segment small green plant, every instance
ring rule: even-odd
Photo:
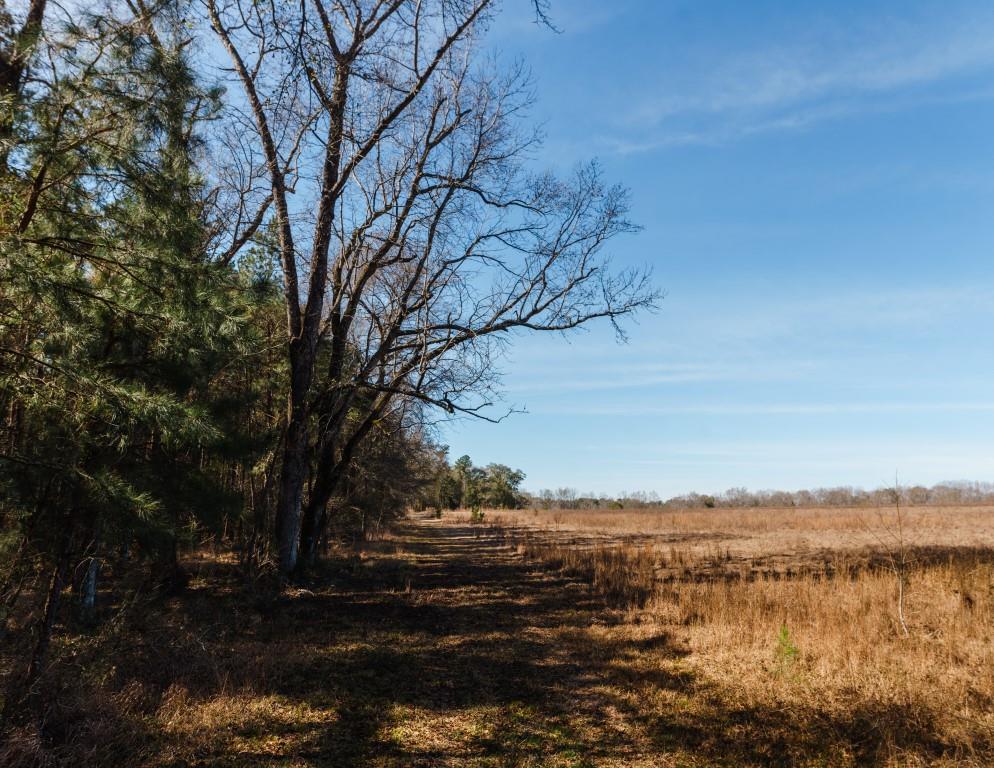
[[[776,672],[779,676],[786,676],[792,669],[798,657],[800,652],[790,633],[789,629],[786,622],[782,623],[777,637],[776,656],[776,661],[777,665]]]
[[[479,524],[483,523],[485,515],[478,504],[476,504],[471,507],[470,518],[470,523],[475,524]]]

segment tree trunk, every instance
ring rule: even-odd
[[[317,459],[317,475],[308,500],[308,504],[303,513],[304,523],[301,535],[301,547],[308,555],[310,562],[301,562],[298,572],[312,564],[317,555],[317,544],[327,519],[323,514],[329,502],[345,476],[358,448],[384,410],[387,400],[382,400],[378,406],[371,411],[343,445],[337,459],[335,447],[340,442],[327,434],[320,447]]]
[[[126,531],[122,542],[120,546],[118,558],[118,567],[116,570],[123,573],[124,569],[130,564],[131,554],[131,539],[132,535],[130,530]]]
[[[177,595],[183,592],[186,588],[188,577],[180,564],[179,559],[180,513],[178,509],[174,509],[173,514],[171,543],[164,569],[162,584],[165,594],[172,595]]]
[[[100,542],[98,533],[93,542],[93,553],[88,561],[81,588],[80,617],[83,622],[89,624],[94,623],[96,611],[96,599],[97,585],[101,561],[99,556]]]
[[[26,690],[30,690],[40,675],[47,660],[48,651],[55,622],[60,608],[62,595],[69,569],[69,545],[67,536],[52,573],[42,621],[40,625],[37,639],[28,668],[25,684]]]
[[[319,519],[320,514],[313,504],[309,504],[302,517],[300,539],[301,545],[300,550],[301,556],[296,566],[298,575],[302,576],[305,570],[313,566],[317,559],[317,547],[320,531]]]
[[[312,361],[302,358],[311,357],[291,347],[292,371],[287,424],[275,526],[279,574],[282,580],[287,580],[297,567],[304,488],[307,472],[308,441],[306,397],[310,386],[313,369]]]
[[[300,532],[300,549],[302,556],[300,562],[295,565],[298,576],[302,576],[305,570],[310,567],[316,562],[318,545],[321,531],[321,516],[337,483],[337,478],[331,478],[322,469],[320,465],[323,459],[327,459],[327,452],[322,450],[317,459],[319,465],[315,482],[312,488],[306,507],[302,509]]]
[[[298,576],[302,576],[306,570],[317,562],[320,541],[326,530],[330,519],[327,510],[329,501],[337,490],[342,477],[341,472],[321,472],[319,467],[319,474],[303,514],[300,538],[301,557],[297,567]]]
[[[3,706],[2,721],[10,721],[24,722],[34,710],[39,700],[33,689],[42,673],[47,662],[49,646],[56,620],[60,609],[62,593],[69,574],[71,537],[67,532],[64,536],[59,555],[52,572],[42,619],[38,627],[38,632],[28,667],[24,675],[12,675]]]

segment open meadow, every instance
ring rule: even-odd
[[[990,508],[908,508],[896,535],[886,514],[870,509],[630,511],[487,511],[478,523],[464,511],[414,514],[364,541],[334,546],[307,581],[276,593],[247,582],[230,550],[204,547],[182,558],[190,582],[182,594],[126,589],[110,581],[99,596],[107,619],[96,626],[66,622],[35,685],[43,727],[28,722],[8,728],[0,745],[0,765],[178,768],[185,766],[375,766],[687,768],[761,766],[988,766],[994,763],[994,554]],[[16,645],[0,644],[0,673],[17,669]],[[901,583],[906,632],[898,613]]]
[[[736,712],[768,713],[783,737],[848,742],[828,763],[926,764],[940,754],[951,760],[989,764],[994,758],[994,508],[965,507],[641,510],[528,510],[492,512],[488,522],[525,557],[583,579],[620,612],[618,623],[599,631],[633,640],[665,634],[688,651],[679,664],[694,679],[695,696],[660,691],[668,706],[698,708],[715,699]],[[645,650],[643,664],[653,667],[651,644]],[[648,708],[665,706],[649,697],[642,704]],[[715,725],[734,730],[734,721]],[[873,755],[859,751],[872,743]]]

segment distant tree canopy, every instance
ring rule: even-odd
[[[527,498],[520,492],[520,486],[525,477],[524,473],[501,464],[490,464],[485,467],[475,467],[469,456],[464,455],[455,461],[452,467],[439,477],[437,487],[438,507],[450,509],[479,507],[508,509],[522,507]]]
[[[663,500],[653,492],[628,492],[615,497],[604,495],[582,494],[573,488],[545,489],[535,494],[527,494],[527,504],[535,507],[564,509],[711,508],[850,506],[856,507],[893,505],[897,501],[909,505],[994,504],[994,483],[974,482],[947,482],[928,487],[920,486],[883,487],[870,491],[849,486],[793,491],[762,490],[753,492],[739,486],[715,495],[692,493]]]

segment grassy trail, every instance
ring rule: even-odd
[[[299,765],[472,766],[664,765],[665,744],[653,738],[644,715],[645,688],[683,689],[688,681],[673,669],[681,656],[661,637],[653,636],[633,642],[612,642],[610,628],[618,619],[582,583],[547,573],[526,562],[483,529],[424,519],[412,521],[399,531],[395,553],[371,554],[352,576],[338,578],[329,589],[295,598],[288,607],[300,647],[293,656],[314,655],[306,670],[293,670],[281,694],[328,715],[305,732],[284,740],[285,752],[275,764]],[[651,648],[656,661],[652,670],[631,665]],[[271,756],[257,755],[259,764],[270,764]]]
[[[734,700],[735,680],[719,689],[695,677],[687,649],[656,621],[610,609],[585,583],[538,567],[484,527],[423,518],[406,521],[390,539],[372,544],[360,555],[327,562],[307,589],[294,590],[270,602],[252,600],[241,587],[234,566],[207,557],[195,571],[188,593],[120,624],[124,629],[97,637],[66,680],[48,739],[52,764],[178,768],[189,766],[379,766],[553,766],[821,766],[894,765],[882,757],[870,720],[833,721],[816,708],[795,713]]]
[[[654,703],[679,704],[692,683],[681,665],[682,653],[654,631],[632,640],[630,626],[623,641],[615,630],[620,614],[606,608],[586,584],[540,570],[482,528],[417,518],[402,526],[394,539],[370,547],[361,561],[334,564],[312,589],[296,592],[227,640],[232,653],[224,666],[238,659],[256,673],[221,671],[225,691],[182,694],[170,711],[169,701],[159,711],[158,723],[165,722],[168,747],[149,762],[156,765],[245,766],[645,766],[695,764],[690,751],[709,742],[709,723],[663,723],[651,714]],[[190,617],[217,610],[206,604],[194,608]]]

